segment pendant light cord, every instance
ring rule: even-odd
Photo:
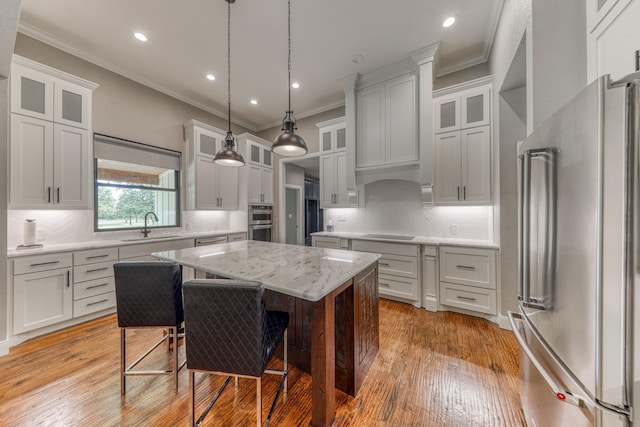
[[[288,0],[288,77],[289,89],[288,87],[289,96],[288,105],[289,103],[288,114],[292,113],[291,112],[291,2],[292,1]]]
[[[227,24],[228,24],[227,38],[228,44],[227,48],[228,70],[228,128],[229,134],[231,131],[231,93],[230,95],[231,87],[231,76],[230,72],[231,68],[230,44],[231,26],[231,20],[230,16],[231,12],[231,3],[232,2],[228,1],[228,20]]]

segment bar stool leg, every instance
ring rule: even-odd
[[[189,383],[190,405],[190,426],[193,427],[195,426],[195,371],[189,371]]]
[[[177,394],[178,388],[178,376],[179,372],[178,353],[178,337],[177,328],[176,328],[174,329],[173,330],[173,341],[174,363],[174,389]]]
[[[261,377],[260,377],[256,379],[257,389],[257,394],[256,398],[257,402],[257,415],[256,413],[257,421],[257,427],[262,427],[262,396]]]
[[[120,374],[121,394],[125,394],[126,388],[126,379],[125,375],[126,363],[126,345],[125,328],[121,328],[121,341],[120,345],[121,349]]]

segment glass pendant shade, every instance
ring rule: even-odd
[[[305,142],[303,138],[295,133],[296,126],[294,121],[289,120],[285,120],[282,127],[283,133],[278,136],[271,148],[271,151],[277,155],[289,157],[302,156],[306,154],[308,150]]]
[[[227,29],[228,65],[228,130],[221,149],[216,154],[214,157],[213,162],[218,165],[235,167],[243,166],[245,165],[245,161],[242,155],[235,150],[235,139],[231,130],[231,88],[230,77],[231,66],[230,43],[230,5],[236,1],[234,0],[225,0],[228,4],[228,14],[227,18],[228,27]]]

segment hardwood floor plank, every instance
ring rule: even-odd
[[[423,426],[516,427],[525,425],[519,397],[519,350],[512,334],[485,320],[448,312],[432,313],[405,304],[380,300],[380,350],[357,397],[353,398],[336,390],[336,426]],[[187,426],[189,409],[187,368],[181,371],[178,393],[173,393],[171,376],[128,377],[126,397],[119,394],[119,333],[116,317],[112,315],[28,341],[12,348],[10,354],[0,358],[0,426]],[[245,426],[255,424],[255,381],[242,378],[237,390],[231,382],[205,421],[204,425]],[[308,426],[311,420],[311,376],[292,367],[289,376],[289,392],[285,401],[278,401],[271,424],[275,426]],[[198,374],[196,378],[200,411],[224,380],[221,376]],[[159,337],[160,331],[137,330],[128,333],[131,360]],[[278,384],[277,376],[265,375],[263,379],[263,411],[265,417]],[[171,358],[166,346],[161,346],[143,366],[170,367]],[[273,360],[274,366],[281,366],[281,360]]]

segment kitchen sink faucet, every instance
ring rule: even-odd
[[[150,229],[147,224],[148,224],[148,218],[150,214],[153,218],[154,223],[156,223],[159,221],[157,216],[153,211],[149,211],[151,212],[146,213],[144,219],[144,227],[141,231],[141,232],[145,238],[147,237],[151,230]]]

